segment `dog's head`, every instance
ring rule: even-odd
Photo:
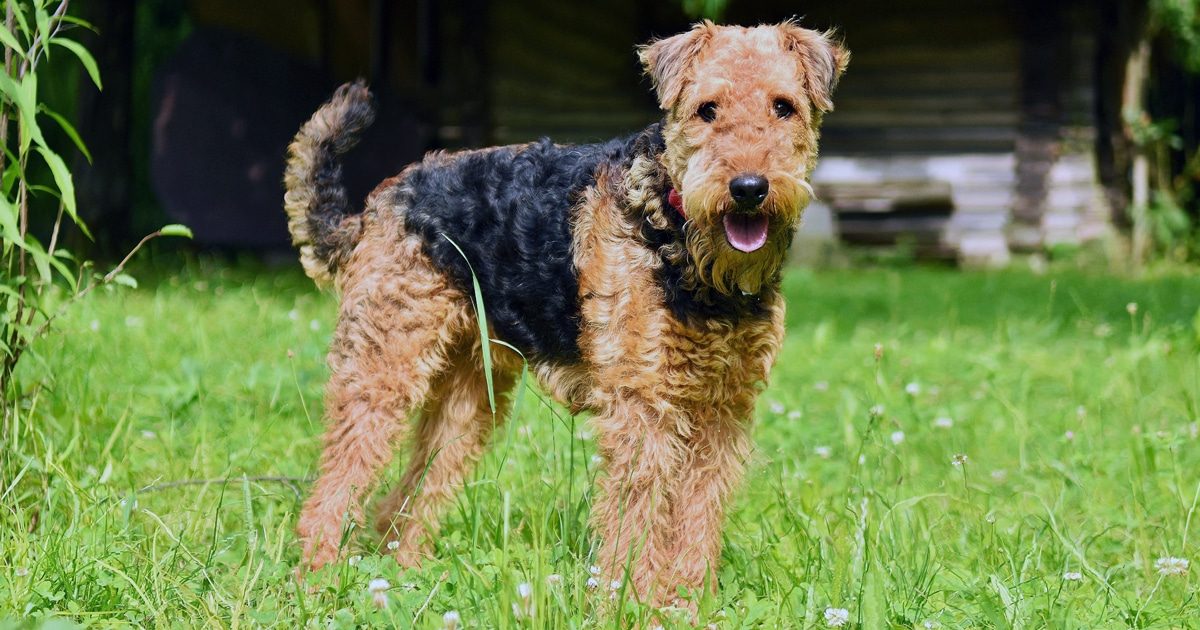
[[[667,147],[662,160],[689,222],[685,244],[701,271],[702,279],[722,293],[756,293],[779,269],[802,212],[813,194],[808,179],[815,165],[819,125],[823,113],[832,110],[831,93],[849,58],[849,53],[827,34],[805,29],[792,22],[750,28],[718,26],[706,21],[679,35],[652,42],[638,49],[640,58],[655,87],[666,118],[663,132]]]

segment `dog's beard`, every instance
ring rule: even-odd
[[[685,192],[684,201],[691,228],[686,231],[685,245],[696,267],[698,280],[710,286],[721,294],[733,295],[737,292],[755,295],[777,278],[803,209],[811,200],[811,188],[802,179],[776,174],[771,179],[771,191],[762,205],[755,211],[768,219],[765,243],[751,251],[745,251],[744,237],[729,233],[733,226],[726,221],[726,215],[738,212],[725,185],[696,185]],[[738,241],[737,248],[732,241]]]

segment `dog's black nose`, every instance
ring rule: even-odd
[[[732,180],[729,186],[732,197],[738,205],[756,206],[762,203],[768,194],[769,186],[767,179],[759,175],[739,175]]]

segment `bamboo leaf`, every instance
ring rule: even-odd
[[[120,285],[135,289],[139,286],[136,279],[129,275],[124,273],[122,273],[113,277],[113,282]]]
[[[72,176],[68,168],[62,158],[47,148],[39,146],[37,150],[49,166],[59,191],[64,208],[73,221],[90,239],[92,237],[87,227],[77,214],[75,194]]]
[[[0,23],[0,41],[7,49],[11,50],[17,55],[23,58],[25,53],[22,46],[17,39],[8,29],[3,23]]]
[[[92,163],[93,159],[85,144],[75,128],[63,116],[43,105],[40,110],[49,116],[57,122],[61,128],[85,157],[89,163]]]
[[[30,41],[34,38],[35,34],[31,32],[27,18],[24,11],[19,6],[14,9],[14,14],[21,31],[26,35],[26,39]]]
[[[37,83],[36,74],[31,73],[16,84],[16,97],[14,101],[18,110],[20,127],[22,131],[21,144],[21,153],[27,151],[31,142],[43,147],[47,146],[36,120],[37,106]]]
[[[50,57],[48,43],[51,36],[51,30],[49,22],[49,15],[42,6],[35,6],[35,17],[38,33],[40,35],[42,43],[41,46],[45,51],[47,59]],[[35,56],[36,59],[36,51],[32,51]]]
[[[180,224],[170,224],[163,227],[159,230],[159,233],[164,236],[173,236],[182,237],[190,239],[193,238],[193,233],[187,226]]]
[[[73,40],[62,38],[55,38],[50,42],[68,49],[76,55],[88,73],[92,81],[98,89],[103,90],[100,74],[97,63],[92,55],[84,46]]]

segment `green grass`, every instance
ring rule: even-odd
[[[700,602],[702,621],[724,628],[824,627],[827,607],[848,608],[851,628],[1051,628],[1200,627],[1196,575],[1160,576],[1155,559],[1171,556],[1197,560],[1200,484],[1200,380],[1194,319],[1200,302],[1200,279],[1168,274],[1139,281],[1067,271],[1038,276],[1016,271],[989,274],[915,269],[788,273],[788,338],[756,416],[757,451],[728,522],[719,597]],[[4,427],[0,456],[0,617],[44,619],[56,615],[83,625],[341,627],[360,625],[442,628],[444,612],[458,610],[465,628],[621,627],[651,614],[632,605],[622,619],[598,619],[586,583],[595,545],[586,526],[590,483],[596,472],[585,418],[572,418],[529,394],[451,513],[437,542],[438,559],[417,571],[400,571],[365,530],[349,538],[361,560],[329,568],[314,578],[313,592],[297,588],[291,573],[300,553],[292,530],[305,484],[252,480],[260,476],[309,477],[318,455],[324,352],[333,322],[334,302],[299,274],[204,263],[131,291],[106,292],[76,307],[24,372],[32,397]],[[512,612],[520,583],[533,585],[534,618],[517,620]],[[366,584],[378,576],[390,581],[387,608],[375,608]],[[206,485],[161,486],[173,481],[223,479]]]

